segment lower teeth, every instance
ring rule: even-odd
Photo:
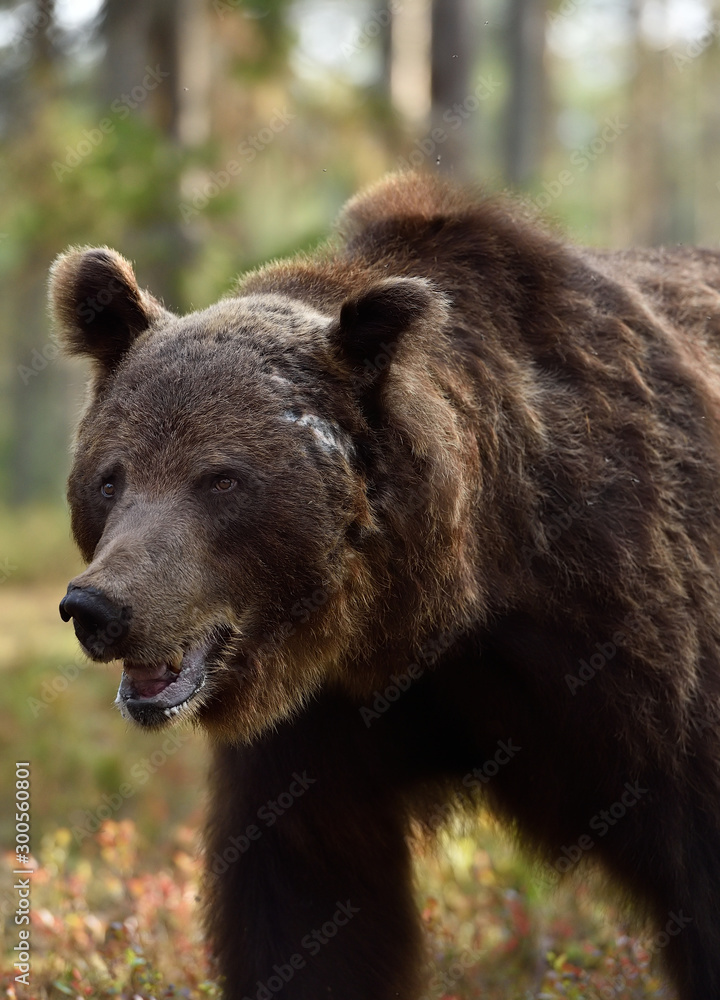
[[[168,718],[179,714],[186,707],[189,702],[203,687],[205,683],[205,678],[203,678],[201,682],[192,694],[186,700],[175,706],[163,709],[163,714]]]

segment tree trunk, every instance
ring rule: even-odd
[[[407,0],[401,5],[393,5],[392,50],[390,83],[393,105],[401,115],[418,129],[427,129],[430,121],[430,22],[429,9],[422,0]]]
[[[432,126],[445,135],[438,153],[437,164],[445,173],[467,177],[472,174],[468,161],[469,131],[478,129],[477,119],[480,103],[471,86],[472,65],[476,53],[474,21],[468,0],[433,0],[432,10],[431,63]]]
[[[511,84],[507,112],[506,137],[506,176],[513,185],[525,187],[538,175],[542,162],[545,126],[545,103],[546,87],[544,61],[547,0],[509,0],[508,9],[507,36],[508,62]]]

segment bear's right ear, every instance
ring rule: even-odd
[[[107,247],[93,248],[72,248],[57,258],[50,272],[50,304],[62,345],[69,354],[89,356],[105,371],[113,370],[138,336],[156,321],[171,315],[151,296],[139,288],[131,264],[117,253]]]
[[[379,281],[358,296],[345,301],[342,306],[339,321],[331,335],[345,358],[351,365],[355,375],[366,385],[371,383],[382,373],[394,354],[400,340],[409,330],[418,328],[439,329],[446,323],[448,311],[446,298],[425,279],[413,277],[395,277]]]

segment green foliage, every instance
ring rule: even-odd
[[[485,817],[470,834],[457,830],[446,838],[440,851],[418,851],[419,894],[430,947],[436,967],[428,996],[440,1000],[557,1000],[639,1000],[668,995],[651,964],[651,955],[642,939],[629,935],[619,912],[599,902],[603,895],[597,880],[586,873],[554,890],[534,881],[530,865],[513,850],[508,838]]]
[[[253,26],[252,43],[243,54],[243,59],[235,62],[235,73],[249,85],[274,74],[286,72],[288,55],[294,37],[288,23],[288,13],[292,5],[291,0],[220,0],[212,0],[212,8],[222,21],[232,16],[243,18]]]

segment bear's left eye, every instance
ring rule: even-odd
[[[212,488],[214,492],[225,493],[234,489],[237,484],[237,480],[228,476],[217,476],[214,481]]]

